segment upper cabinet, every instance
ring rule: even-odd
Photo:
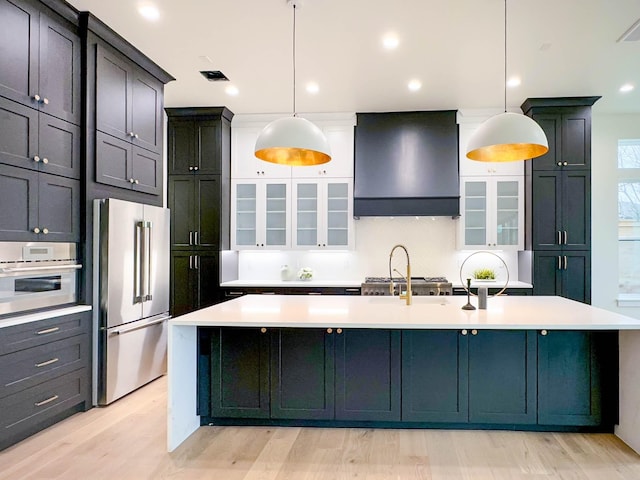
[[[199,107],[195,108],[167,108],[166,112],[170,120],[168,127],[168,174],[224,174],[229,175],[228,168],[231,147],[230,142],[231,120],[234,114],[225,107]],[[224,163],[221,159],[227,159]]]
[[[154,78],[132,62],[109,47],[98,44],[97,48],[96,99],[96,129],[118,139],[160,154],[162,150],[162,123],[163,83]]]
[[[0,96],[1,96],[75,124],[79,126],[81,119],[81,44],[77,27],[52,12],[38,2],[30,1],[0,0],[0,30],[3,34],[2,38],[2,55],[0,55]]]
[[[462,177],[461,182],[461,208],[462,214],[459,220],[458,241],[458,249],[483,249],[524,250],[524,179],[520,176],[509,176],[499,177],[495,176],[490,178],[478,177]]]
[[[82,29],[86,31],[87,75],[87,130],[89,135],[87,145],[87,159],[95,159],[95,167],[88,168],[88,175],[95,173],[95,178],[89,178],[90,181],[152,195],[162,195],[163,185],[163,98],[164,84],[174,79],[106,25],[89,13],[83,12],[80,16]]]

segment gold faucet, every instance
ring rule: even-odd
[[[399,288],[399,299],[406,299],[406,305],[411,305],[412,294],[411,291],[411,280],[410,263],[408,251],[404,245],[398,244],[393,247],[389,256],[389,275],[391,282],[390,287],[391,295],[394,295],[395,289],[393,280],[391,264],[394,252],[398,247],[404,250],[407,260],[406,272],[406,276],[403,276],[398,270],[394,268],[393,271],[397,273],[405,280],[406,284],[406,291],[404,295],[402,293],[401,288]]]

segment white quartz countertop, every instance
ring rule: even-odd
[[[466,296],[414,296],[410,307],[397,297],[385,296],[326,296],[247,295],[178,317],[169,321],[170,325],[177,326],[303,327],[429,329],[448,329],[455,328],[607,330],[640,330],[640,320],[556,296],[501,296],[488,299],[488,309],[470,311],[460,309],[467,301]],[[477,297],[472,297],[472,304],[477,306]]]
[[[330,287],[351,288],[355,287],[359,288],[364,280],[358,280],[294,280],[290,281],[274,280],[237,280],[222,282],[219,286],[228,288],[231,287],[282,287]]]
[[[0,328],[3,328],[28,323],[43,320],[92,310],[91,305],[75,305],[71,306],[50,310],[43,311],[5,318],[4,319],[0,318]]]

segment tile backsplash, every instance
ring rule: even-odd
[[[319,250],[315,251],[292,250],[270,251],[241,251],[237,253],[237,275],[240,280],[280,280],[282,265],[288,265],[294,276],[303,266],[313,269],[315,280],[363,280],[365,276],[388,276],[389,254],[395,244],[404,244],[410,254],[412,276],[445,276],[454,283],[459,283],[460,266],[464,263],[463,278],[477,267],[492,268],[496,271],[498,281],[507,277],[502,262],[493,255],[477,254],[465,261],[474,252],[456,250],[457,220],[446,217],[366,217],[355,221],[355,249],[350,251]],[[516,252],[494,251],[508,266],[511,281],[518,278],[518,260]],[[403,274],[405,262],[402,251],[396,250],[393,263]],[[223,272],[223,277],[229,278],[228,272]]]

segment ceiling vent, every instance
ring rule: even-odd
[[[215,70],[217,71],[207,70],[209,71],[200,71],[204,78],[211,82],[220,81],[229,81],[229,79],[220,71]]]
[[[619,42],[631,42],[640,41],[640,18],[616,41]]]

